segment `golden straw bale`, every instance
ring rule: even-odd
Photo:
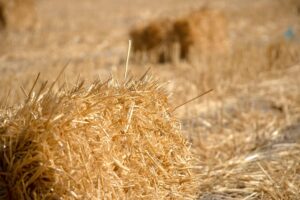
[[[152,57],[151,61],[167,62],[177,60],[177,57],[186,60],[193,56],[199,57],[214,54],[222,54],[227,52],[229,48],[228,24],[225,16],[221,11],[205,8],[191,12],[185,16],[174,19],[163,19],[152,22],[145,26],[133,29],[129,33],[130,37],[133,41],[133,51],[136,57],[140,60],[140,53],[145,56]]]
[[[164,19],[160,20],[154,21],[143,27],[137,27],[132,29],[129,34],[131,39],[133,42],[133,52],[140,57],[147,56],[148,56],[148,60],[156,62],[163,62],[166,58],[166,53],[167,53],[165,49],[167,46],[168,36],[169,32],[171,29],[171,21],[167,19]]]
[[[36,20],[35,4],[35,0],[0,0],[1,5],[2,3],[3,20],[5,21],[6,25],[7,28],[13,30],[26,30],[31,29],[35,26]]]
[[[0,30],[4,29],[6,26],[6,21],[4,13],[4,7],[2,3],[0,1]]]
[[[189,55],[191,46],[195,45],[196,36],[197,34],[195,30],[195,28],[191,22],[190,24],[190,20],[186,19],[179,19],[174,22],[172,34],[173,41],[178,42],[178,43],[180,46],[180,58],[185,59],[187,59],[188,55]]]
[[[173,115],[166,93],[158,82],[148,75],[140,79],[133,80],[120,84],[116,81],[111,79],[103,83],[96,82],[89,87],[84,87],[82,83],[69,90],[62,88],[57,92],[47,89],[44,84],[36,92],[30,92],[24,103],[18,108],[0,113],[0,199],[112,199],[193,199],[196,195],[197,184],[195,175],[193,171],[193,157],[189,150],[189,145],[180,132],[179,123]]]
[[[223,53],[227,52],[229,47],[228,42],[228,26],[227,21],[223,13],[217,10],[204,8],[193,12],[183,17],[176,20],[173,25],[172,36],[174,41],[180,43],[180,57],[183,59],[187,59],[192,56],[198,56],[196,57],[207,55]]]

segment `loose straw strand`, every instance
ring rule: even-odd
[[[126,62],[125,69],[124,79],[126,80],[127,78],[128,69],[130,54],[131,49],[131,45],[132,43],[130,39],[128,42],[128,49]]]

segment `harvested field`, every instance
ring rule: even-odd
[[[296,200],[300,197],[300,140],[299,132],[300,110],[300,25],[299,2],[295,0],[268,0],[254,1],[248,0],[182,1],[178,0],[152,1],[137,0],[125,1],[87,0],[83,1],[61,0],[40,0],[34,2],[34,28],[23,28],[27,23],[21,21],[14,23],[7,21],[5,7],[0,10],[0,26],[4,27],[0,34],[0,199],[187,199],[212,200],[231,199]],[[128,58],[128,43],[130,31],[133,40],[131,51]],[[6,27],[20,22],[16,29]],[[201,97],[196,97],[212,89],[213,91]]]

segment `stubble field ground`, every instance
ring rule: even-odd
[[[24,97],[21,87],[28,92],[36,76],[40,71],[42,80],[54,80],[63,66],[69,64],[58,84],[66,81],[74,85],[78,78],[90,82],[99,77],[104,80],[111,76],[123,77],[128,45],[128,32],[134,25],[146,23],[154,19],[165,17],[173,18],[205,5],[222,10],[229,22],[229,36],[230,50],[226,55],[210,56],[191,62],[183,62],[162,64],[129,61],[129,74],[140,76],[151,66],[151,73],[166,83],[166,87],[172,94],[170,98],[173,105],[179,105],[212,88],[213,92],[175,110],[182,123],[182,131],[191,143],[191,148],[197,157],[199,180],[199,199],[297,199],[300,195],[298,188],[300,187],[300,26],[300,4],[296,1],[280,1],[264,0],[260,1],[242,0],[218,0],[207,3],[203,1],[166,0],[162,1],[124,0],[87,0],[83,1],[61,0],[40,0],[36,2],[37,24],[33,30],[19,31],[4,31],[0,33],[0,105],[15,105],[21,102]]]

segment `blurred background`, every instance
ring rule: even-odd
[[[60,0],[0,0],[0,51],[1,93],[5,93],[11,89],[17,94],[9,101],[16,102],[23,96],[18,89],[21,84],[24,88],[29,87],[35,75],[40,71],[45,79],[53,79],[65,62],[70,61],[66,76],[69,76],[70,82],[75,81],[74,75],[81,74],[82,78],[89,80],[94,79],[99,76],[103,78],[108,77],[112,71],[117,73],[123,70],[127,54],[128,42],[131,30],[145,28],[149,24],[169,20],[168,25],[183,18],[193,27],[190,36],[195,39],[196,46],[201,46],[200,50],[196,48],[188,59],[161,63],[149,58],[155,50],[144,50],[142,59],[139,53],[132,50],[130,67],[132,72],[141,73],[151,66],[154,72],[158,74],[164,80],[172,80],[171,87],[173,83],[177,85],[175,93],[186,93],[181,98],[190,98],[201,91],[212,88],[221,93],[226,93],[238,84],[251,81],[265,71],[281,68],[287,68],[299,62],[300,24],[300,3],[296,0],[262,0],[258,1],[244,0],[185,1],[181,0],[148,1],[140,0],[88,0],[82,1]],[[193,19],[192,13],[204,8],[208,14],[200,14]],[[150,32],[150,38],[139,38],[145,44],[153,39]],[[173,37],[173,33],[167,33],[167,40]],[[138,42],[133,39],[133,47]],[[214,52],[221,49],[222,53]]]

